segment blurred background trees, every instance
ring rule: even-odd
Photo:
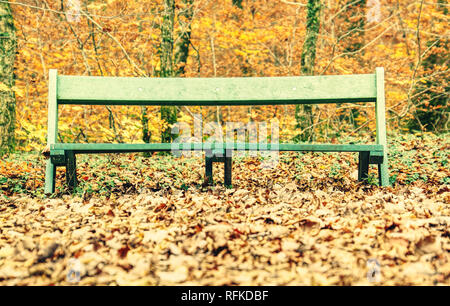
[[[60,74],[112,76],[177,77],[244,77],[374,73],[376,66],[385,66],[388,132],[409,132],[417,130],[439,132],[448,131],[449,74],[448,69],[448,0],[419,1],[403,0],[279,0],[275,1],[257,0],[158,0],[154,1],[80,0],[45,1],[41,0],[14,0],[9,2],[16,28],[17,56],[15,63],[15,85],[12,71],[2,70],[2,77],[2,105],[13,105],[13,95],[10,89],[14,90],[17,101],[15,135],[17,148],[21,150],[40,150],[46,142],[48,68],[58,69]],[[293,106],[221,107],[139,107],[61,106],[59,140],[67,142],[158,142],[171,140],[170,127],[176,120],[192,124],[194,114],[202,114],[204,121],[239,121],[243,122],[280,120],[280,140],[312,140],[321,142],[345,135],[375,135],[374,106],[354,104],[321,105],[306,109]],[[13,61],[13,35],[2,39],[2,54],[10,54],[9,62]],[[6,20],[2,15],[1,24],[3,33],[8,33]],[[10,6],[3,1],[2,9]],[[2,118],[8,113],[2,110]]]
[[[450,45],[448,36],[435,35],[429,38],[426,44],[424,53],[420,58],[419,63],[421,66],[411,99],[414,106],[413,117],[408,123],[409,130],[443,131],[449,129],[449,119],[450,108],[449,103],[450,83],[450,75],[448,68],[450,57]],[[449,4],[444,0],[438,0],[438,11],[442,14],[436,14],[434,23],[443,23],[448,22]]]
[[[10,6],[8,3],[0,3],[0,155],[5,152],[9,152],[13,150],[15,145],[15,114],[16,104],[15,95],[13,88],[15,84],[14,67],[17,46],[14,22]]]

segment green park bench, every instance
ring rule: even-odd
[[[205,158],[206,180],[212,180],[212,162],[223,162],[225,171],[225,185],[231,185],[232,151],[239,149],[251,150],[341,152],[359,152],[358,180],[368,179],[369,164],[377,164],[380,186],[389,186],[385,113],[384,68],[377,68],[375,74],[323,76],[276,77],[220,78],[141,78],[72,76],[58,75],[56,70],[49,71],[48,138],[49,158],[46,165],[45,194],[52,194],[55,189],[55,175],[57,166],[65,166],[67,184],[72,188],[76,186],[76,154],[145,152],[172,151],[178,144],[180,149],[201,150],[207,152]],[[58,106],[62,104],[89,105],[158,105],[184,106],[197,105],[212,106],[309,104],[332,103],[343,103],[345,102],[375,102],[376,118],[376,144],[317,144],[303,143],[293,144],[287,143],[262,145],[253,143],[183,143],[179,144],[161,143],[132,144],[94,143],[58,143]]]

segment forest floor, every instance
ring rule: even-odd
[[[382,188],[376,186],[374,166],[367,184],[357,183],[357,154],[283,153],[275,169],[262,169],[259,157],[238,157],[233,160],[233,188],[228,189],[219,184],[209,187],[203,186],[204,165],[200,157],[179,158],[155,155],[146,159],[140,154],[93,156],[80,156],[78,160],[79,187],[71,194],[61,186],[65,175],[63,168],[57,172],[58,193],[50,198],[43,196],[44,160],[38,153],[11,155],[0,161],[0,285],[58,285],[62,284],[99,285],[374,285],[450,285],[450,137],[443,135],[420,134],[391,137],[390,152],[390,171],[392,187]],[[223,169],[219,164],[214,171],[216,182],[223,181]]]

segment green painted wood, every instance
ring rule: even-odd
[[[307,151],[330,152],[350,152],[373,151],[383,151],[383,145],[337,144],[278,144],[222,143],[160,143],[138,144],[118,144],[96,143],[84,143],[80,144],[68,143],[57,143],[52,145],[50,155],[56,150],[66,150],[73,151],[77,154],[102,153],[112,153],[141,152],[154,151],[189,150],[202,150],[229,149],[236,150],[242,148],[246,150],[277,151]]]
[[[50,194],[54,193],[55,189],[55,183],[56,169],[56,165],[54,165],[50,159],[47,159],[46,162],[45,181],[45,185],[44,190],[45,194]]]
[[[347,102],[375,102],[376,98],[375,74],[363,74],[359,75],[317,76],[282,77],[216,78],[136,78],[114,77],[58,76],[58,104],[115,105],[260,105],[324,103]]]
[[[57,142],[58,124],[58,116],[57,93],[57,71],[53,69],[49,71],[49,78],[48,101],[48,127],[47,144],[51,145]],[[50,194],[54,192],[55,188],[55,180],[56,166],[52,163],[51,159],[46,160],[46,165],[45,186],[44,191],[46,194]]]
[[[382,151],[372,151],[371,154],[371,156],[378,156],[382,157],[384,156],[384,152]]]
[[[389,180],[388,163],[388,156],[387,141],[386,130],[385,107],[385,100],[384,77],[384,68],[378,67],[376,70],[376,86],[377,90],[376,111],[377,144],[382,145],[384,154],[383,159],[383,163],[379,165],[379,174],[380,186],[389,186],[390,184]]]
[[[62,149],[55,149],[53,150],[52,150],[50,155],[53,157],[58,157],[60,156],[65,158],[65,151]]]
[[[389,181],[388,180],[388,184],[383,185],[383,164],[378,164],[378,170],[379,182],[380,186],[381,186],[385,187],[390,185]]]
[[[56,70],[50,70],[49,81],[48,143],[51,149],[51,159],[47,160],[45,193],[54,193],[56,166],[63,164],[62,155],[69,173],[75,173],[68,178],[68,184],[73,187],[76,183],[76,166],[75,154],[137,152],[183,150],[201,150],[222,152],[226,151],[226,157],[218,158],[214,156],[205,158],[207,177],[212,177],[212,163],[216,161],[225,162],[225,185],[231,185],[231,158],[232,150],[307,151],[332,152],[360,152],[359,178],[366,177],[369,163],[376,163],[379,167],[380,185],[389,186],[386,131],[384,85],[384,68],[377,68],[375,74],[334,76],[317,76],[258,78],[131,78],[58,76]],[[57,144],[58,122],[58,104],[117,105],[259,105],[333,103],[337,102],[376,102],[377,145],[333,144],[266,144],[244,143],[192,143],[116,144]]]

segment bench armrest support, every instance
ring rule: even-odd
[[[387,155],[388,151],[387,150],[386,123],[385,106],[384,74],[384,68],[378,67],[376,70],[376,86],[377,90],[376,111],[376,136],[377,144],[383,145],[383,150],[384,154],[383,159],[383,163],[379,165],[380,181],[380,186],[389,186],[388,160]]]
[[[51,69],[49,72],[49,81],[48,104],[48,127],[47,142],[48,146],[57,143],[58,125],[58,114],[57,91],[57,70]],[[46,194],[50,194],[54,192],[55,186],[55,172],[56,166],[49,158],[46,163],[45,191]]]

